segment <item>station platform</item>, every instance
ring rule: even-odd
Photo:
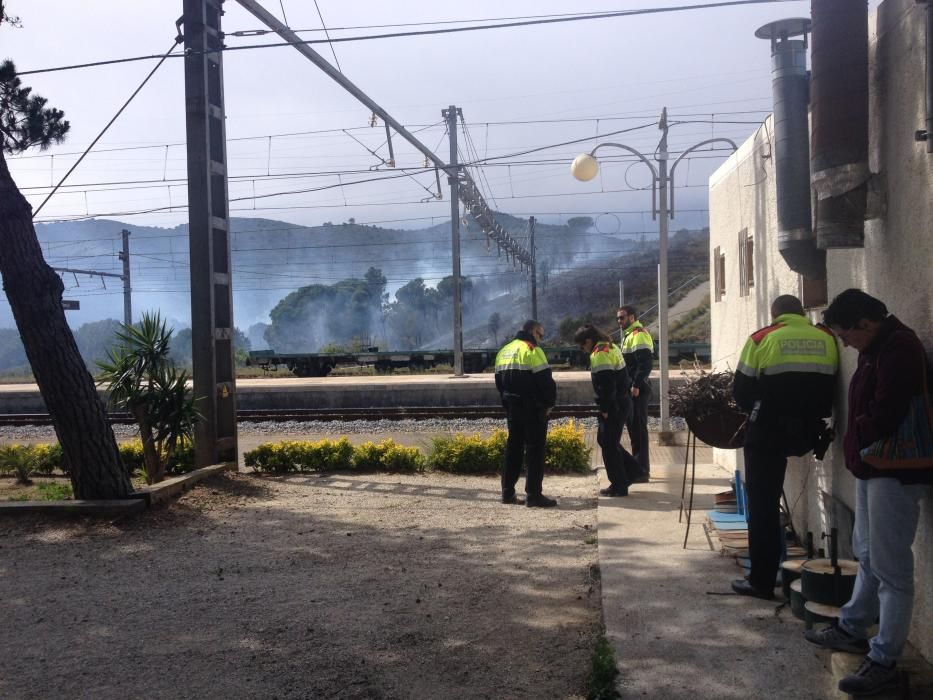
[[[414,407],[499,406],[499,399],[492,372],[456,378],[452,375],[369,376],[308,378],[280,377],[237,380],[236,387],[238,408],[246,410],[264,410],[310,408],[333,408]],[[36,384],[0,384],[0,414],[31,413],[47,413]],[[593,402],[593,393],[589,371],[566,371],[553,373],[558,387],[557,397],[558,405],[585,405]],[[671,372],[671,386],[684,381],[682,372]],[[655,401],[658,396],[658,377],[656,371],[651,378]]]

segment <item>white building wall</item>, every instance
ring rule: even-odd
[[[933,351],[933,157],[913,134],[924,125],[925,47],[925,7],[910,0],[886,0],[870,20],[870,150],[872,171],[877,174],[886,207],[883,217],[867,222],[864,248],[828,251],[827,261],[828,297],[855,286],[883,300],[891,312],[917,331],[929,351]],[[711,305],[713,363],[717,370],[734,369],[741,347],[748,335],[769,322],[769,304],[780,293],[800,294],[798,276],[788,268],[778,252],[773,157],[773,132],[769,118],[710,179],[710,246],[726,254],[726,295]],[[817,547],[821,546],[820,534],[839,527],[841,551],[848,556],[855,482],[841,460],[841,440],[837,440],[822,464],[810,458],[790,460],[785,488],[798,532],[813,531]],[[933,656],[933,503],[926,499],[914,547],[917,589],[911,640],[928,660]],[[739,297],[738,234],[745,227],[754,237],[755,284],[749,296]],[[845,391],[855,367],[856,352],[842,348],[840,385],[837,391],[836,420],[844,429],[846,406]],[[743,463],[738,452],[715,450],[716,462],[731,467]],[[819,310],[812,311],[811,318],[819,321]],[[712,258],[710,279],[715,280]]]

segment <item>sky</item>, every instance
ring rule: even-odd
[[[653,231],[648,169],[620,151],[607,151],[600,176],[586,184],[572,179],[568,167],[574,156],[606,140],[625,144],[652,156],[659,137],[657,120],[663,106],[669,110],[671,155],[711,137],[727,137],[740,143],[753,134],[772,108],[769,45],[753,36],[757,27],[780,18],[809,16],[809,1],[786,1],[737,7],[713,8],[449,34],[321,44],[313,47],[445,160],[450,153],[440,110],[454,104],[462,110],[466,129],[459,134],[460,160],[484,164],[471,171],[494,209],[557,224],[577,215],[593,215],[599,236]],[[288,46],[224,52],[224,79],[231,216],[272,218],[307,226],[348,220],[414,230],[450,219],[448,185],[439,201],[434,172],[420,172],[424,158],[398,136],[392,139],[398,167],[412,169],[411,177],[387,168],[383,123],[370,127],[370,111],[295,50]],[[40,222],[97,217],[168,228],[186,222],[185,139],[183,59],[168,59],[34,220]],[[21,72],[133,56],[166,53],[173,44],[182,0],[83,0],[7,0],[7,12],[22,18],[22,28],[0,26],[0,58],[12,58]],[[493,23],[503,19],[702,4],[704,0],[590,0],[572,4],[559,0],[475,1],[468,4],[417,0],[262,0],[265,8],[310,39],[322,39],[322,19],[332,38]],[[44,152],[9,158],[10,172],[36,208],[156,64],[148,61],[25,75],[23,81],[65,113],[72,126],[67,141]],[[707,225],[707,178],[729,153],[721,147],[686,158],[677,169],[677,210],[672,229]],[[234,32],[265,28],[234,0],[226,1],[223,23],[228,48],[280,41],[276,35],[235,37]]]

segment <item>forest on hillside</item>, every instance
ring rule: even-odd
[[[452,348],[453,278],[449,275],[388,278],[386,272],[398,250],[380,264],[361,268],[348,260],[334,266],[328,281],[269,291],[270,307],[263,319],[235,329],[235,348],[241,362],[249,349],[271,348],[279,352],[312,352],[350,350],[375,346],[383,349]],[[577,327],[586,321],[614,331],[620,279],[625,287],[625,300],[641,309],[648,324],[656,316],[658,251],[656,240],[633,240],[594,235],[588,217],[580,217],[560,227],[542,227],[538,232],[553,243],[538,248],[538,317],[546,326],[548,343],[569,344]],[[531,313],[530,276],[517,270],[491,276],[480,273],[471,275],[465,265],[462,288],[465,347],[494,347],[510,336]],[[709,230],[691,231],[683,229],[671,236],[669,250],[671,305],[688,290],[708,279]],[[81,354],[93,372],[112,344],[119,321],[109,318],[72,325]],[[709,339],[709,304],[701,304],[671,323],[671,341],[703,341]],[[28,362],[16,329],[0,327],[0,373],[17,376],[29,374]],[[173,358],[181,365],[191,365],[191,331],[186,322],[174,320]],[[352,239],[368,228],[349,224],[330,226],[329,242]],[[443,235],[443,225],[420,231],[429,239]],[[571,239],[574,235],[587,241],[585,249]],[[234,318],[248,320],[237,305]],[[258,236],[261,226],[252,220],[253,235]],[[241,257],[250,246],[239,242]],[[120,233],[116,222],[111,222],[112,233]],[[166,309],[148,305],[140,311]],[[573,258],[563,251],[574,245]],[[158,305],[158,298],[147,296],[147,301]],[[357,262],[367,259],[356,253]],[[464,237],[474,242],[468,230]],[[336,274],[358,270],[357,274]]]

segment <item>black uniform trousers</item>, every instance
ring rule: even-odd
[[[650,389],[640,391],[639,397],[632,397],[632,409],[626,421],[626,425],[632,446],[632,453],[641,471],[641,475],[650,475],[648,416],[648,405],[651,395]]]
[[[544,470],[545,445],[548,419],[546,411],[534,405],[517,400],[509,400],[506,405],[508,434],[505,458],[505,464],[501,480],[503,494],[513,493],[521,471],[523,460],[526,468],[525,494],[541,496]]]
[[[783,550],[782,531],[780,520],[780,502],[788,459],[775,447],[745,445],[744,450],[746,482],[749,553],[751,566],[748,581],[755,588],[761,591],[772,591],[779,568]]]
[[[601,412],[598,417],[598,423],[597,442],[601,449],[602,458],[606,469],[607,477],[613,487],[624,488],[631,484],[640,476],[641,470],[636,460],[620,445],[623,429],[628,411],[617,409],[611,409],[604,418]]]

